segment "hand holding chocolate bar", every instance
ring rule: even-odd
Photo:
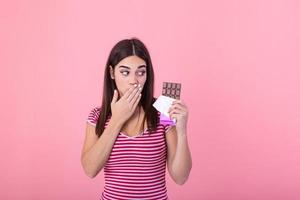
[[[188,109],[184,102],[181,100],[176,100],[174,101],[173,101],[168,113],[170,118],[172,119],[176,119],[176,127],[177,131],[180,131],[180,133],[186,133],[188,117]]]
[[[181,85],[180,83],[164,82],[163,84],[162,95],[158,97],[158,98],[153,105],[161,114],[160,118],[160,122],[163,124],[173,125],[176,124],[176,118],[172,119],[170,118],[169,111],[173,102],[177,99],[179,100],[180,99]]]

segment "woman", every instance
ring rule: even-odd
[[[165,181],[166,162],[171,177],[176,183],[181,185],[185,183],[188,178],[192,166],[192,162],[187,139],[187,130],[188,110],[185,104],[179,100],[174,101],[169,111],[170,117],[176,119],[176,125],[171,126],[161,124],[159,120],[160,114],[152,105],[156,99],[153,97],[154,83],[154,74],[151,59],[148,50],[140,40],[134,38],[120,41],[113,48],[106,63],[102,101],[102,106],[93,108],[88,117],[86,126],[86,134],[81,157],[81,162],[87,176],[93,178],[104,168],[105,185],[104,190],[101,195],[101,199],[168,199]]]

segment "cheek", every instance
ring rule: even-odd
[[[139,82],[144,85],[144,83],[145,83],[147,79],[147,75],[146,75],[144,76],[143,76],[139,78]]]
[[[125,93],[126,92],[124,88],[122,88],[118,87],[119,97],[122,97]]]
[[[140,78],[139,77],[139,82],[142,86],[143,89],[146,82],[147,78],[146,76],[145,76]]]
[[[127,85],[123,83],[126,82],[121,78],[120,77],[116,77],[115,82],[115,83],[120,95],[123,96],[123,95],[125,91],[123,90],[125,90],[124,86]]]

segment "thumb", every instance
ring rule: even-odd
[[[115,88],[113,95],[112,104],[116,103],[116,102],[118,98],[118,93],[116,89]]]

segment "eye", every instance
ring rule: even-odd
[[[129,73],[129,71],[121,71],[121,73],[125,76],[127,76]]]
[[[147,71],[140,71],[138,72],[139,76],[143,76],[146,72]]]

